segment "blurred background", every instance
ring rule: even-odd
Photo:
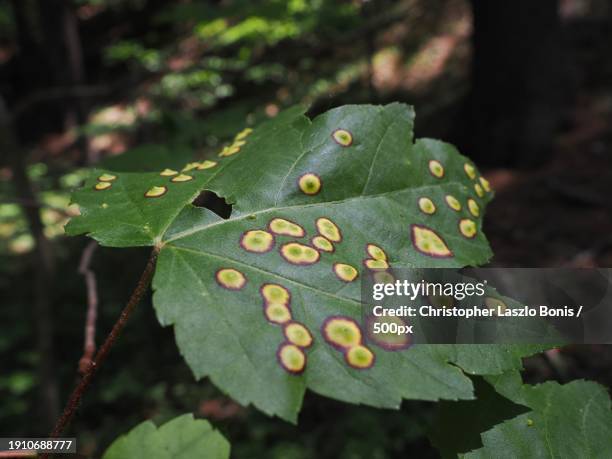
[[[147,250],[99,248],[84,238],[65,238],[62,227],[75,210],[69,203],[70,190],[80,185],[87,167],[98,164],[133,170],[185,163],[190,157],[210,154],[245,125],[253,125],[296,103],[309,104],[311,116],[341,104],[403,102],[416,106],[416,135],[441,138],[455,143],[480,166],[498,194],[486,213],[485,229],[494,249],[494,266],[611,267],[612,259],[612,2],[605,0],[344,0],[217,0],[0,0],[0,436],[43,436],[50,429],[78,375],[78,362],[84,354],[84,330],[88,303],[86,282],[95,282],[98,302],[97,343],[103,339],[124,305],[145,264]],[[409,453],[423,458],[439,456],[425,435],[439,408],[433,403],[405,402],[399,413],[349,406],[308,394],[298,427],[234,404],[207,381],[196,383],[175,347],[171,329],[159,328],[148,299],[140,305],[95,381],[70,432],[79,436],[82,454],[99,455],[113,438],[148,417],[160,422],[187,411],[209,418],[232,441],[235,458],[393,458]],[[527,359],[524,379],[529,382],[587,378],[612,386],[612,353],[608,346],[572,346]]]

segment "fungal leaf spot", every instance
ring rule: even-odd
[[[332,134],[333,140],[338,144],[343,147],[349,147],[353,142],[353,136],[348,130],[344,129],[336,129]]]
[[[428,165],[430,173],[435,177],[437,178],[441,178],[443,177],[445,172],[444,168],[440,162],[436,160],[430,160]]]
[[[287,341],[297,346],[302,348],[306,348],[311,346],[313,342],[313,338],[310,332],[307,327],[302,324],[298,322],[288,322],[284,327],[283,331]]]
[[[272,323],[281,325],[286,323],[290,321],[292,317],[291,311],[288,305],[279,303],[270,303],[264,305],[264,313],[267,320]]]
[[[316,220],[316,227],[320,235],[324,236],[327,239],[332,242],[340,242],[342,239],[342,234],[340,230],[337,225],[327,218],[321,217]]]
[[[490,184],[488,180],[481,176],[482,177],[479,177],[480,184],[481,184],[483,189],[487,192],[490,192],[491,190]]]
[[[306,364],[306,357],[303,351],[296,345],[288,343],[282,343],[279,347],[277,354],[278,360],[281,366],[288,372],[292,374],[300,374],[304,371]]]
[[[115,180],[116,180],[117,177],[115,175],[107,174],[105,173],[98,177],[98,180],[101,182],[111,182]]]
[[[477,230],[477,229],[476,225],[474,221],[469,219],[462,219],[459,223],[459,228],[462,235],[468,238],[472,238],[476,236]]]
[[[474,180],[476,177],[476,172],[475,167],[468,163],[465,163],[464,166],[464,170],[469,179]]]
[[[479,206],[474,199],[469,198],[468,201],[468,208],[471,214],[475,217],[479,217],[480,213],[480,209]]]
[[[222,287],[231,290],[240,290],[245,286],[247,281],[245,276],[239,271],[235,269],[231,268],[223,268],[216,271],[215,278],[218,284]]]
[[[451,209],[456,211],[460,211],[462,207],[461,203],[453,196],[451,195],[445,195],[445,200],[447,204]]]
[[[343,351],[349,349],[362,343],[362,333],[360,328],[356,321],[348,317],[340,316],[334,316],[326,319],[322,326],[322,334],[324,338],[329,344],[338,349]]]
[[[319,193],[322,187],[322,183],[320,177],[313,173],[307,173],[298,178],[298,184],[299,188],[304,194],[309,195],[315,195]]]
[[[248,136],[253,132],[253,129],[251,128],[245,128],[235,136],[235,140],[238,141],[245,139]]]
[[[430,215],[435,213],[436,209],[436,207],[432,200],[426,197],[421,197],[418,201],[418,205],[421,211],[426,214]]]
[[[178,175],[178,173],[176,170],[172,170],[172,169],[167,168],[160,172],[160,176],[164,176],[165,177]]]
[[[303,237],[305,233],[304,229],[299,225],[295,223],[285,219],[279,218],[273,218],[268,225],[269,230],[276,234],[289,236],[296,237]]]
[[[348,365],[354,368],[359,369],[365,369],[370,368],[373,366],[375,359],[373,352],[368,348],[362,345],[356,345],[347,350],[345,354],[345,359]]]
[[[112,183],[108,182],[99,182],[94,186],[94,190],[99,191],[101,191],[109,189],[112,187]]]
[[[182,172],[187,172],[196,169],[199,165],[199,163],[197,162],[191,162],[189,163],[183,167]]]
[[[311,242],[314,247],[319,250],[325,252],[334,252],[335,249],[333,244],[326,238],[323,236],[319,235],[314,237],[313,237]]]
[[[366,259],[364,262],[365,266],[370,269],[387,269],[389,266],[387,261],[386,260]]]
[[[299,265],[310,265],[316,263],[320,257],[320,253],[313,248],[296,242],[290,242],[281,246],[281,254],[285,260],[292,264]]]
[[[344,282],[352,282],[358,277],[358,273],[357,269],[352,266],[348,264],[342,263],[335,263],[333,267],[334,272],[339,279]]]
[[[247,251],[255,253],[265,253],[272,249],[274,245],[274,238],[272,234],[262,230],[249,230],[242,235],[240,242],[242,248]]]
[[[218,164],[216,161],[206,160],[202,162],[198,164],[199,165],[195,168],[198,170],[204,170],[209,169],[214,167]]]
[[[240,147],[225,146],[219,154],[218,156],[221,157],[228,157],[238,153],[240,151]]]
[[[475,184],[474,185],[474,189],[477,195],[482,198],[484,195],[484,191],[481,186],[481,185],[477,183]]]
[[[366,253],[372,258],[376,260],[382,260],[387,261],[387,255],[385,251],[380,247],[374,244],[370,243],[369,242],[366,246]]]
[[[166,194],[168,190],[167,187],[163,186],[154,186],[145,192],[144,196],[147,198],[157,198],[162,196]]]
[[[406,322],[401,317],[391,316],[384,316],[380,317],[374,316],[370,316],[368,320],[367,332],[368,340],[380,347],[388,351],[396,351],[408,348],[411,344],[411,338],[409,334],[403,333],[391,332],[390,330],[401,329],[406,326]],[[380,332],[374,333],[377,328]],[[374,325],[381,324],[379,328]],[[382,330],[389,330],[383,333]],[[383,324],[389,324],[384,327]]]
[[[290,292],[284,287],[278,284],[269,283],[262,285],[260,291],[263,298],[266,303],[276,303],[285,305],[289,305],[291,297]]]
[[[181,174],[172,178],[171,181],[176,183],[185,182],[193,180],[194,177],[186,174]]]
[[[453,255],[443,239],[433,230],[424,226],[413,224],[411,227],[411,235],[413,244],[416,249],[423,254],[431,257],[444,258],[452,257]]]

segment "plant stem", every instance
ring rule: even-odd
[[[97,353],[83,377],[72,392],[63,412],[49,436],[52,438],[58,438],[74,417],[84,393],[90,384],[94,376],[101,365],[106,358],[109,352],[128,320],[131,314],[146,292],[152,278],[155,268],[159,247],[155,247],[152,251],[146,266],[135,289],[109,334]]]
[[[84,351],[78,365],[80,375],[86,374],[94,357],[96,349],[95,340],[98,300],[97,285],[95,273],[90,266],[93,254],[98,246],[96,241],[92,240],[87,246],[83,252],[78,271],[85,279],[87,294],[87,311],[85,325]]]

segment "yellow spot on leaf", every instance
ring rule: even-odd
[[[274,218],[269,222],[268,228],[274,233],[280,235],[285,235],[295,237],[303,237],[305,233],[304,229],[299,225],[295,223],[285,219],[279,218]]]
[[[278,284],[269,283],[263,285],[260,290],[263,298],[266,303],[273,303],[277,304],[288,305],[290,301],[290,292],[284,287]]]
[[[204,170],[212,168],[216,166],[217,164],[217,162],[216,161],[206,160],[202,162],[197,166],[197,170]]]
[[[185,182],[193,180],[194,177],[186,174],[181,174],[172,178],[171,181],[176,183]]]
[[[167,168],[160,173],[160,176],[173,176],[178,174],[178,172],[174,170]]]
[[[335,142],[344,147],[350,146],[353,142],[353,137],[351,133],[347,130],[343,129],[337,129],[332,133],[332,137]]]
[[[324,236],[329,240],[333,242],[340,242],[342,239],[342,235],[340,230],[337,225],[327,218],[321,217],[316,220],[316,227],[320,235]]]
[[[445,258],[454,256],[442,238],[434,231],[426,227],[414,224],[411,227],[411,236],[414,247],[420,252],[426,255],[433,257]]]
[[[468,238],[474,238],[477,232],[477,227],[474,221],[469,219],[462,219],[459,223],[459,228],[462,235]]]
[[[371,350],[366,347],[362,345],[358,345],[350,348],[345,354],[345,360],[351,367],[359,369],[366,369],[372,367],[375,359],[374,355]]]
[[[491,190],[490,184],[488,180],[481,176],[479,179],[480,182],[482,186],[486,192],[490,192]]]
[[[361,330],[357,323],[352,318],[338,316],[334,316],[325,320],[322,327],[322,334],[326,341],[333,346],[341,350],[345,350],[361,344],[362,342],[362,335]]]
[[[355,280],[358,276],[358,272],[356,268],[348,264],[342,263],[335,263],[333,267],[334,272],[341,281],[347,282],[351,282]]]
[[[385,251],[380,247],[374,244],[370,243],[366,245],[366,251],[369,256],[376,260],[382,260],[386,261],[387,259],[387,255]]]
[[[472,180],[474,180],[476,177],[476,172],[475,167],[468,163],[467,162],[464,166],[464,170],[467,176]]]
[[[184,172],[186,172],[195,169],[199,166],[199,163],[197,162],[190,162],[192,163],[188,163],[182,170]]]
[[[287,343],[283,343],[279,348],[277,354],[279,362],[285,370],[293,374],[299,374],[304,371],[306,364],[306,357],[303,351],[296,345]]]
[[[432,175],[437,178],[442,178],[444,175],[444,169],[442,165],[439,161],[435,160],[430,160],[429,163],[429,170]]]
[[[313,237],[312,241],[312,245],[319,250],[326,252],[332,252],[334,251],[334,247],[332,243],[326,238],[323,236],[318,235],[318,236]]]
[[[262,230],[250,230],[243,234],[240,241],[240,245],[247,251],[257,253],[263,253],[271,250],[274,244],[274,238],[272,234]]]
[[[231,145],[223,148],[221,152],[219,154],[220,157],[226,157],[231,156],[240,152],[241,146]]]
[[[235,136],[235,140],[242,140],[252,133],[253,129],[249,128],[246,128],[243,130]]]
[[[320,255],[318,251],[311,247],[295,242],[285,243],[281,248],[281,254],[289,263],[299,265],[310,265],[316,263],[319,259]]]
[[[298,181],[298,185],[300,189],[304,194],[311,195],[315,195],[320,192],[322,185],[321,179],[317,175],[313,173],[308,173],[301,176]]]
[[[221,287],[232,290],[239,290],[243,288],[246,284],[246,279],[244,275],[239,271],[235,269],[231,268],[224,268],[217,271],[215,275],[216,280]]]
[[[310,332],[303,324],[296,322],[291,322],[284,326],[284,333],[287,341],[299,347],[305,348],[311,346],[313,338]]]
[[[460,211],[462,207],[461,203],[453,196],[451,195],[446,195],[445,200],[448,206],[452,209],[456,211]]]
[[[471,214],[475,217],[479,217],[480,213],[480,209],[478,205],[474,199],[469,198],[468,201],[468,208]]]
[[[99,175],[98,180],[101,182],[111,182],[115,180],[116,180],[117,177],[114,175],[108,174],[104,174],[100,176]]]
[[[401,329],[406,326],[406,322],[399,317],[389,316],[381,316],[383,317],[371,316],[367,322],[367,334],[369,341],[373,342],[384,349],[390,351],[405,349],[409,347],[411,343],[411,339],[410,334],[393,332],[395,330]],[[379,327],[374,326],[380,323]],[[384,332],[381,330],[389,330]]]
[[[382,260],[370,259],[366,259],[364,262],[365,266],[370,269],[387,269],[389,266],[387,262],[388,261]]]
[[[273,323],[278,324],[284,324],[288,322],[292,319],[291,311],[287,305],[278,303],[271,303],[264,306],[264,312],[267,320]]]
[[[431,214],[435,213],[436,209],[436,207],[432,200],[426,197],[421,197],[418,202],[419,207],[420,209],[423,213],[431,215]]]
[[[163,196],[168,191],[167,187],[163,186],[153,186],[146,192],[145,192],[144,196],[148,198],[155,198]]]
[[[95,190],[100,191],[110,189],[112,185],[112,183],[108,182],[98,182],[94,187]]]
[[[476,193],[479,197],[483,197],[484,196],[484,192],[480,184],[476,183],[474,186],[475,191]]]

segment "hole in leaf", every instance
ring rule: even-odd
[[[196,207],[205,208],[210,210],[219,216],[224,219],[228,219],[232,212],[232,206],[228,204],[225,200],[214,193],[210,191],[205,190],[198,195],[193,201],[192,204]]]

